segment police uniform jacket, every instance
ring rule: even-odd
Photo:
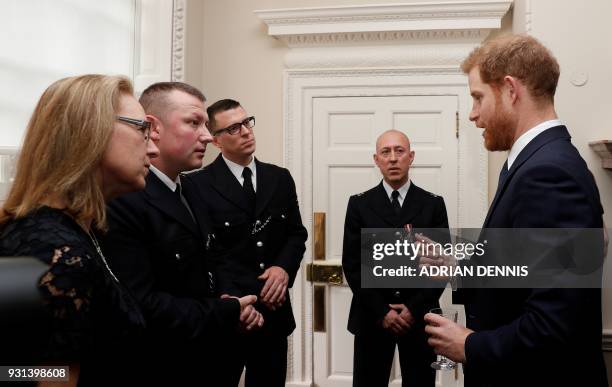
[[[214,234],[213,253],[218,276],[217,281],[220,292],[236,296],[252,294],[259,295],[266,281],[256,279],[270,266],[281,266],[289,274],[289,287],[292,286],[304,253],[307,234],[301,220],[294,181],[287,169],[255,160],[256,164],[256,202],[254,214],[247,207],[247,200],[241,184],[232,173],[220,154],[215,161],[203,169],[187,175],[196,188],[192,200],[199,204],[195,207],[196,218],[205,220]],[[285,304],[274,312],[264,307],[257,307],[263,313],[265,321],[264,328],[288,336],[296,327],[287,291]]]
[[[365,333],[373,329],[382,329],[379,324],[390,309],[389,304],[405,304],[416,320],[422,326],[423,315],[431,309],[439,306],[438,300],[443,290],[439,288],[420,289],[416,288],[395,289],[389,288],[381,289],[361,287],[361,228],[402,228],[406,225],[410,225],[414,228],[441,228],[448,229],[448,220],[443,198],[426,191],[411,183],[400,212],[397,216],[382,183],[365,192],[353,196],[349,199],[345,221],[342,262],[345,275],[353,294],[348,323],[348,330],[354,334]]]
[[[186,361],[201,356],[202,343],[207,343],[221,332],[229,333],[239,324],[240,304],[235,300],[221,300],[214,286],[214,273],[206,257],[206,249],[208,242],[207,232],[199,228],[178,196],[173,192],[152,172],[146,177],[146,188],[142,191],[129,193],[111,201],[107,207],[108,231],[101,243],[109,264],[119,279],[138,299],[148,324],[147,338],[143,344],[142,353],[144,358],[153,358],[158,361],[182,359]],[[183,192],[189,190],[187,182],[183,182]]]

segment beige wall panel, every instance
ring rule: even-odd
[[[393,0],[228,0],[203,0],[202,14],[203,26],[203,49],[202,84],[203,90],[210,102],[229,97],[239,100],[249,113],[257,117],[256,135],[258,140],[256,156],[262,160],[282,165],[283,161],[283,82],[284,56],[288,48],[282,43],[267,35],[266,26],[252,11],[263,9],[290,8],[346,5],[406,3],[414,3],[419,1]],[[211,146],[204,162],[212,160],[219,152]],[[190,20],[196,19],[191,15]]]

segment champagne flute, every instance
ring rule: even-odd
[[[457,322],[459,312],[458,309],[445,307],[446,308],[434,308],[430,310],[430,312],[441,316],[455,323]],[[442,355],[438,355],[437,360],[431,364],[431,368],[438,370],[451,370],[456,368],[456,363]]]

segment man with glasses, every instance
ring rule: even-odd
[[[254,131],[255,121],[236,100],[224,99],[213,104],[207,109],[210,120],[208,126],[213,136],[213,143],[222,151],[215,161],[202,170],[187,176],[197,188],[199,206],[195,210],[204,212],[195,216],[210,220],[215,239],[213,252],[218,274],[218,285],[221,292],[237,297],[255,293],[259,298],[256,308],[263,314],[265,322],[261,330],[235,336],[232,359],[234,386],[238,384],[242,370],[246,366],[246,387],[261,386],[272,387],[285,385],[287,357],[287,337],[296,327],[290,303],[288,289],[293,283],[305,250],[307,232],[302,224],[294,182],[288,170],[274,165],[261,162],[253,156],[256,146]]]
[[[224,364],[217,361],[219,348],[223,347],[222,338],[238,329],[247,331],[261,327],[264,318],[251,306],[256,300],[256,296],[245,293],[239,298],[220,297],[215,285],[215,276],[207,256],[213,241],[202,220],[199,225],[194,216],[194,203],[190,195],[192,188],[180,173],[201,167],[206,147],[212,138],[205,125],[207,118],[204,95],[194,87],[180,82],[161,82],[149,86],[142,94],[140,101],[146,112],[147,122],[133,123],[141,127],[145,136],[150,135],[161,153],[152,163],[145,190],[125,195],[114,200],[108,205],[108,219],[109,229],[103,242],[103,247],[120,282],[129,288],[139,301],[147,322],[147,332],[142,341],[142,359],[134,359],[138,363],[147,364],[147,372],[143,372],[143,385],[149,381],[146,375],[151,375],[151,382],[172,381],[172,385],[191,385],[197,380],[216,386],[228,386]],[[122,121],[131,122],[121,116]]]

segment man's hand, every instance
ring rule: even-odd
[[[256,310],[252,305],[248,305],[243,310],[240,315],[240,326],[241,330],[248,331],[259,329],[264,325],[264,319],[261,313]]]
[[[455,323],[439,315],[432,313],[428,313],[423,317],[426,323],[425,332],[430,335],[427,343],[434,348],[434,352],[438,355],[442,355],[456,362],[466,363],[465,344],[467,338],[473,331]]]
[[[257,300],[257,296],[253,295],[249,295],[242,297],[231,296],[228,294],[224,294],[219,298],[224,299],[233,298],[239,301],[240,307],[240,327],[242,330],[249,331],[253,329],[257,329],[262,327],[264,322],[263,316],[253,306]]]
[[[410,326],[400,315],[395,309],[391,309],[385,316],[382,321],[382,326],[386,329],[398,336],[405,334],[410,328]]]
[[[223,294],[219,297],[222,299],[233,298],[238,300],[240,305],[240,311],[241,315],[242,313],[246,307],[255,304],[257,301],[257,296],[253,295],[249,295],[241,297],[233,296],[232,296],[228,294]]]
[[[260,295],[261,302],[267,307],[272,310],[275,310],[285,302],[285,295],[288,285],[289,277],[286,271],[282,268],[278,266],[270,266],[263,274],[258,277],[259,280],[264,280],[266,281]]]
[[[389,304],[389,308],[390,307],[394,310],[399,313],[400,318],[402,318],[410,327],[410,328],[414,325],[415,320],[413,316],[408,308],[405,304]]]

